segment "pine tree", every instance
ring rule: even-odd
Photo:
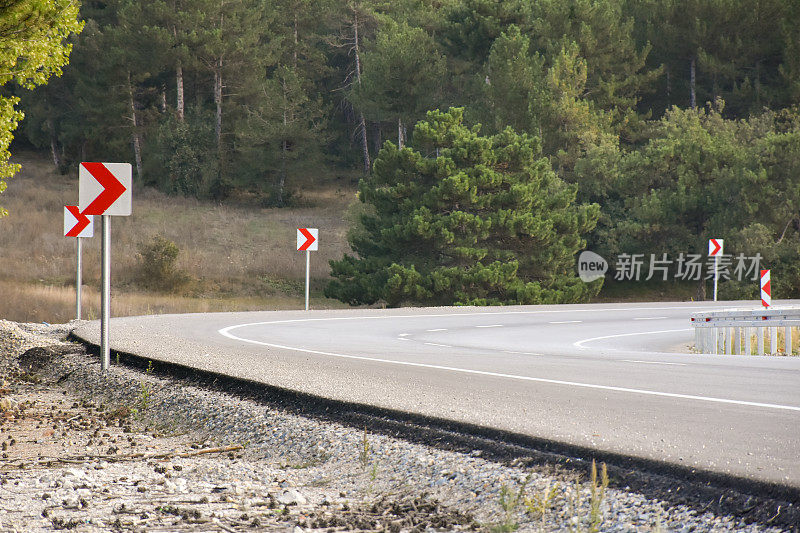
[[[389,23],[380,29],[375,40],[362,55],[364,70],[359,85],[354,86],[354,100],[371,120],[396,123],[398,144],[402,148],[406,140],[407,125],[417,120],[427,110],[437,106],[441,95],[442,80],[445,70],[444,58],[431,37],[422,29],[412,27],[405,23]]]
[[[599,284],[584,284],[575,276],[574,255],[585,244],[582,235],[593,228],[599,212],[598,205],[574,205],[576,187],[564,184],[550,168],[547,160],[541,157],[538,139],[506,130],[489,138],[479,135],[479,127],[469,128],[463,124],[463,108],[453,108],[446,112],[432,111],[415,128],[412,148],[401,149],[387,141],[376,160],[373,175],[362,180],[358,191],[366,209],[349,239],[356,254],[331,263],[333,279],[325,294],[352,304],[383,302],[392,307],[406,303],[433,305],[463,304],[469,305],[583,302],[599,290]]]

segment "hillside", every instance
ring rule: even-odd
[[[296,251],[295,234],[297,226],[320,228],[320,250],[312,255],[312,308],[342,307],[340,302],[324,299],[320,292],[329,274],[328,261],[347,251],[345,213],[354,195],[354,179],[326,180],[324,186],[307,179],[298,189],[303,192],[293,198],[297,207],[261,208],[242,201],[223,205],[168,195],[143,186],[134,191],[132,216],[112,218],[112,316],[163,313],[279,309],[303,308],[304,254]],[[15,156],[15,161],[22,164],[22,171],[9,182],[8,190],[2,195],[2,204],[10,214],[0,220],[0,247],[3,251],[3,268],[0,274],[0,317],[17,321],[64,322],[74,318],[76,249],[75,239],[63,237],[63,205],[77,203],[78,185],[77,174],[59,175],[45,156],[26,151]],[[176,279],[165,291],[147,290],[153,280],[141,279],[141,252],[159,235],[177,244]],[[99,317],[100,249],[100,228],[97,220],[94,238],[84,241],[84,318]]]

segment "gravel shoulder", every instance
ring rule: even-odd
[[[74,324],[51,326],[0,322],[0,531],[242,531],[513,531],[797,531],[796,525],[747,524],[741,519],[698,510],[696,506],[668,504],[621,488],[603,487],[601,468],[594,484],[588,472],[500,463],[482,458],[480,451],[464,454],[410,442],[358,428],[307,417],[255,401],[117,365],[103,374],[96,359],[86,354],[82,346],[64,341]]]

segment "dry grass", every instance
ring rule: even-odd
[[[305,207],[276,209],[220,205],[167,195],[151,189],[134,189],[133,214],[129,217],[112,217],[112,286],[115,292],[112,308],[113,316],[149,313],[286,308],[302,308],[302,287],[305,271],[305,255],[296,251],[296,227],[320,227],[320,251],[311,253],[312,286],[318,293],[329,276],[328,260],[341,257],[347,250],[345,211],[355,194],[351,185],[314,186],[301,198]],[[48,160],[35,154],[23,154],[14,159],[23,165],[22,171],[9,182],[8,190],[0,197],[0,203],[11,213],[0,220],[0,248],[3,258],[0,274],[0,317],[16,320],[62,322],[74,316],[75,239],[63,237],[63,205],[77,203],[78,189],[77,175],[61,176],[54,172]],[[182,295],[143,294],[135,284],[138,247],[159,234],[175,242],[181,250],[176,266],[193,279]],[[91,288],[99,287],[100,257],[100,223],[97,219],[94,238],[84,240],[84,283]],[[86,312],[98,314],[92,303],[98,301],[91,289],[87,294]],[[320,302],[318,296],[315,307],[340,306],[335,301]]]
[[[112,295],[112,316],[131,316],[149,314],[273,310],[303,308],[303,298],[278,295],[267,297],[227,297],[205,298],[137,292],[125,292],[113,290]],[[21,284],[17,282],[0,281],[0,317],[22,322],[39,322],[64,323],[75,318],[75,287],[60,287],[51,285]],[[97,289],[84,287],[82,298],[82,319],[98,319],[100,312],[100,298]],[[342,303],[325,299],[321,297],[312,298],[312,308],[344,307]]]
[[[784,327],[777,328],[777,355],[795,355],[800,354],[800,328],[794,327],[791,328],[792,341],[791,342],[791,353],[786,354],[785,340],[786,336]],[[764,328],[764,347],[766,352],[770,352],[771,348],[771,334],[772,328]],[[757,353],[757,336],[755,333],[750,335],[751,347],[751,355],[761,355]]]

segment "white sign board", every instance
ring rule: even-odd
[[[128,163],[104,163],[84,162],[79,165],[79,207],[82,213],[89,215],[99,215],[130,216],[132,209],[132,166]]]
[[[319,230],[316,228],[298,228],[297,233],[297,251],[318,251],[318,236]]]
[[[70,237],[89,238],[93,237],[94,217],[83,215],[77,206],[64,206],[64,237]]]
[[[709,239],[709,250],[708,255],[711,257],[724,254],[723,249],[723,243],[724,243],[723,239]]]

